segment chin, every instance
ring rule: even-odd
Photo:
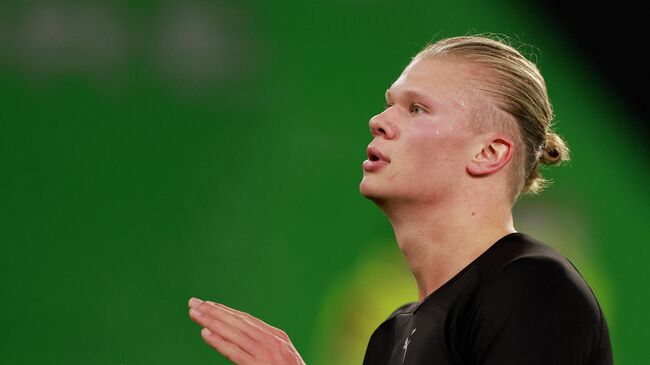
[[[369,182],[364,179],[359,186],[359,190],[362,195],[366,198],[380,205],[386,198],[386,194],[376,187],[371,186]]]

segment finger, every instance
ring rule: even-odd
[[[258,342],[236,327],[234,327],[213,316],[205,310],[207,306],[201,304],[201,306],[190,309],[190,317],[198,324],[209,329],[213,333],[227,341],[234,344],[254,357],[261,350]]]
[[[203,301],[198,298],[193,297],[189,299],[188,304],[189,307],[192,308],[202,303]]]
[[[282,339],[288,342],[290,342],[288,335],[282,330],[270,325],[263,321],[245,312],[239,311],[235,309],[229,307],[222,304],[209,301],[205,303],[209,303],[227,312],[241,316],[247,320],[248,322],[253,324],[257,327]]]
[[[278,341],[277,336],[261,328],[257,325],[251,322],[245,317],[239,314],[224,310],[223,308],[218,306],[212,302],[205,302],[205,303],[195,308],[196,309],[205,313],[219,320],[225,324],[242,332],[258,343],[265,344],[271,341]]]
[[[201,331],[201,335],[204,341],[209,345],[214,348],[231,361],[236,364],[241,365],[251,365],[255,364],[255,360],[251,355],[244,351],[237,345],[230,342],[207,328],[203,328]]]

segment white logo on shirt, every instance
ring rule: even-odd
[[[404,363],[405,358],[408,347],[408,346],[411,342],[410,337],[416,332],[416,328],[414,328],[410,335],[406,338],[405,342],[403,347],[404,351],[402,363]]]

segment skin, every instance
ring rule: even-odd
[[[208,301],[203,301],[197,298],[191,298],[188,303],[190,310],[190,318],[203,328],[200,333],[204,341],[235,364],[250,365],[274,365],[278,364],[295,365],[301,365],[305,364],[285,332],[266,323],[244,312],[238,311],[221,304]]]
[[[397,242],[417,283],[420,302],[444,284],[503,236],[515,232],[507,189],[507,170],[514,154],[513,137],[503,132],[476,133],[471,124],[481,122],[486,114],[505,119],[511,116],[497,110],[488,98],[478,90],[476,81],[482,74],[480,66],[447,58],[417,59],[408,66],[388,90],[386,98],[387,108],[370,119],[369,125],[373,138],[371,144],[390,159],[390,163],[373,172],[365,171],[359,187],[361,194],[375,203],[384,211],[394,230]],[[286,333],[248,314],[217,303],[192,298],[189,302],[191,319],[202,327],[201,336],[205,342],[236,364],[294,365],[304,363]]]
[[[481,74],[481,66],[446,58],[433,58],[413,61],[387,91],[387,108],[370,120],[370,129],[374,138],[370,145],[376,146],[391,162],[378,171],[365,172],[359,187],[361,194],[373,201],[384,211],[394,230],[397,242],[417,283],[420,302],[448,281],[500,238],[515,231],[507,189],[508,165],[514,155],[513,137],[501,132],[475,133],[472,123],[481,123],[483,116],[495,113],[500,118],[512,118],[504,112],[496,111],[493,104],[477,87],[476,81]],[[411,91],[417,92],[420,96],[414,96]]]

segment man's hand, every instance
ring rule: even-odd
[[[306,365],[285,332],[266,323],[246,313],[228,307],[222,304],[191,298],[189,302],[190,312],[190,318],[202,327],[201,334],[204,341],[209,345],[214,348],[234,363],[240,365],[255,365],[259,364],[272,365]]]

